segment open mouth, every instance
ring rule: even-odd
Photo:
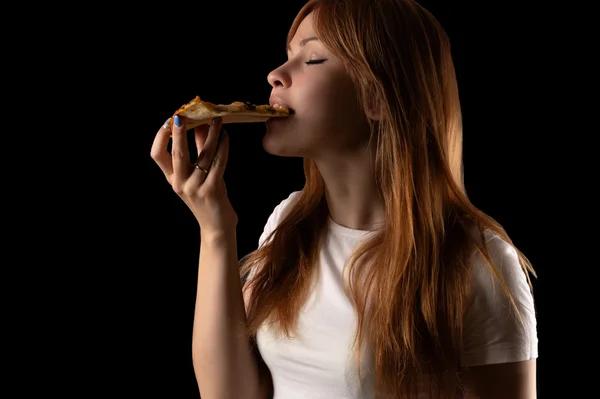
[[[284,110],[288,110],[290,116],[296,113],[295,112],[291,107],[290,107],[284,104],[276,103],[274,103],[270,106],[274,109]]]

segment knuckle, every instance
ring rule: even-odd
[[[196,198],[197,196],[197,188],[193,187],[188,184],[183,187],[183,193],[186,197],[191,198]]]
[[[183,195],[184,193],[184,186],[181,181],[175,180],[172,183],[172,187],[175,193],[176,193],[179,195]]]
[[[184,154],[183,151],[177,149],[173,149],[172,152],[172,156],[175,158],[181,159],[184,158]]]

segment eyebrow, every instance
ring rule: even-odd
[[[300,41],[299,45],[302,47],[311,41],[317,41],[319,40],[318,37],[314,36],[313,37],[309,37],[304,39]],[[289,44],[287,46],[287,52],[291,52],[291,48]]]

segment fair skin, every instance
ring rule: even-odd
[[[304,19],[289,46],[287,62],[269,74],[268,80],[272,87],[271,102],[290,107],[295,110],[295,115],[287,120],[273,120],[267,124],[268,130],[263,142],[264,149],[271,154],[283,156],[306,157],[314,160],[325,182],[328,205],[331,217],[337,223],[350,228],[362,230],[373,230],[384,220],[385,212],[383,201],[379,196],[373,174],[374,148],[368,144],[369,132],[365,114],[356,101],[355,89],[341,62],[320,42],[313,26],[313,18],[311,14]],[[536,399],[536,359],[526,361],[471,367],[465,371],[465,383],[473,398],[488,399],[504,398],[525,399]],[[307,60],[318,63],[306,65]]]
[[[338,224],[358,230],[373,230],[384,220],[385,212],[383,201],[379,196],[373,173],[374,147],[368,145],[369,128],[363,112],[358,103],[354,86],[339,59],[331,54],[318,39],[312,24],[312,13],[303,20],[288,49],[288,61],[267,75],[272,88],[271,102],[291,107],[296,114],[286,120],[273,120],[267,123],[267,132],[262,145],[268,153],[281,156],[306,157],[314,160],[325,182],[327,201],[331,217]],[[306,62],[318,62],[307,66]]]

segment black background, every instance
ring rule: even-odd
[[[267,103],[271,91],[266,75],[286,60],[285,43],[288,28],[304,1],[241,3],[146,4],[141,9],[99,9],[84,11],[87,48],[72,47],[70,56],[78,60],[68,68],[81,71],[78,78],[84,93],[94,92],[102,109],[97,124],[86,133],[98,154],[87,154],[91,172],[96,172],[92,207],[75,194],[71,198],[84,230],[68,251],[82,262],[80,275],[67,274],[77,282],[65,299],[69,328],[54,347],[56,357],[69,362],[69,370],[51,383],[84,398],[103,391],[111,397],[199,398],[191,360],[191,341],[200,233],[193,215],[171,189],[149,153],[156,132],[173,111],[197,95],[210,102],[250,101],[256,104]],[[537,23],[498,6],[467,5],[460,1],[430,1],[420,2],[438,18],[450,36],[463,110],[465,182],[471,202],[503,224],[516,245],[529,257],[544,283],[534,280],[539,339],[538,390],[541,398],[551,387],[549,304],[550,258],[542,241],[549,191],[547,154],[540,144],[544,133],[537,125],[536,90],[530,78],[535,72],[535,51],[530,45]],[[231,147],[225,177],[231,202],[238,215],[238,253],[240,257],[255,249],[266,220],[277,204],[304,184],[302,159],[274,157],[262,149],[263,124],[228,125]],[[64,346],[76,349],[72,355],[65,355]]]

